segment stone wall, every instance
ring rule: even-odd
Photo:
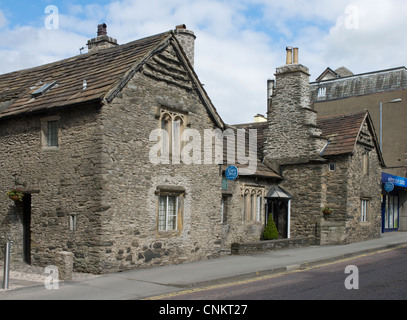
[[[230,249],[232,243],[237,243],[257,241],[261,239],[265,227],[266,215],[265,206],[266,208],[266,201],[265,197],[270,189],[273,182],[271,179],[266,179],[241,176],[235,181],[228,181],[228,189],[224,194],[224,217],[222,225],[222,248],[226,250]],[[243,196],[245,187],[246,188],[258,190],[263,190],[263,192],[260,215],[260,219],[255,218],[251,219],[244,216],[244,198]]]
[[[344,244],[347,240],[346,227],[346,221],[348,214],[348,176],[349,172],[350,156],[346,155],[329,158],[326,164],[322,168],[322,179],[321,208],[328,206],[334,211],[330,214],[324,215],[320,211],[320,223],[319,227],[320,239],[320,244],[323,245]],[[329,171],[329,163],[335,163],[335,171]]]
[[[205,107],[191,84],[187,73],[177,59],[175,52],[170,47],[153,60],[142,73],[138,73],[112,102],[102,108],[103,134],[103,205],[108,209],[102,213],[103,226],[101,236],[106,246],[100,249],[100,255],[103,259],[100,265],[100,272],[108,272],[140,267],[148,267],[169,264],[175,264],[217,257],[220,251],[220,227],[221,179],[218,164],[173,164],[153,164],[149,157],[151,148],[158,143],[150,140],[151,131],[160,128],[160,110],[164,109],[185,115],[188,119],[187,128],[197,129],[203,139],[203,129],[213,129],[214,125]],[[175,232],[158,231],[157,223],[159,195],[157,193],[161,186],[183,189],[182,215],[179,219],[179,229]]]
[[[319,164],[312,163],[308,164],[299,164],[282,166],[282,173],[284,180],[280,185],[292,195],[291,206],[291,237],[305,237],[310,239],[310,241],[318,241],[320,234],[320,230],[319,226],[321,218],[321,211],[322,201],[321,197],[322,187],[322,172],[324,164]]]
[[[98,107],[88,106],[82,108],[73,108],[51,113],[47,113],[0,121],[0,182],[0,234],[8,233],[14,242],[12,255],[13,259],[22,260],[23,256],[23,220],[23,205],[14,203],[5,196],[6,191],[18,186],[31,195],[31,261],[33,265],[45,266],[53,263],[54,253],[61,251],[73,251],[78,258],[76,266],[78,270],[86,270],[100,259],[92,254],[93,246],[97,244],[101,223],[97,214],[104,209],[100,206],[101,131]],[[50,116],[58,116],[60,129],[59,148],[50,148],[42,146],[42,135],[41,120]],[[78,228],[76,232],[70,232],[70,215],[76,215]]]
[[[355,151],[351,159],[350,164],[348,184],[348,206],[349,210],[346,224],[347,240],[348,243],[368,240],[380,237],[381,229],[381,166],[376,152],[373,148],[372,138],[365,123],[361,136],[356,146]],[[368,216],[366,222],[361,222],[361,199],[365,199],[369,200]],[[363,154],[369,150],[369,168],[367,176],[363,172]]]
[[[233,243],[231,247],[231,251],[232,255],[249,255],[265,253],[269,251],[274,251],[278,250],[300,248],[307,247],[314,244],[309,239],[305,237],[303,238],[283,239],[267,241],[248,242],[242,243]]]

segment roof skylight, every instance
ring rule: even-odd
[[[35,98],[45,94],[47,92],[58,83],[55,80],[54,82],[48,83],[46,83],[38,89],[32,93],[31,94],[33,98]]]

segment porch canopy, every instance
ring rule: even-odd
[[[277,186],[272,186],[268,193],[266,197],[266,199],[275,200],[291,200],[292,198],[292,196],[281,188]]]

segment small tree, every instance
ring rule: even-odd
[[[274,240],[278,239],[278,231],[276,227],[275,223],[273,219],[272,214],[270,214],[268,220],[267,225],[264,231],[263,235],[263,239],[266,240]]]

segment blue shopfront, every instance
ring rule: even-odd
[[[385,173],[382,173],[382,232],[398,231],[400,227],[400,208],[401,204],[400,197],[401,193],[407,189],[407,179],[403,177],[400,177]]]

